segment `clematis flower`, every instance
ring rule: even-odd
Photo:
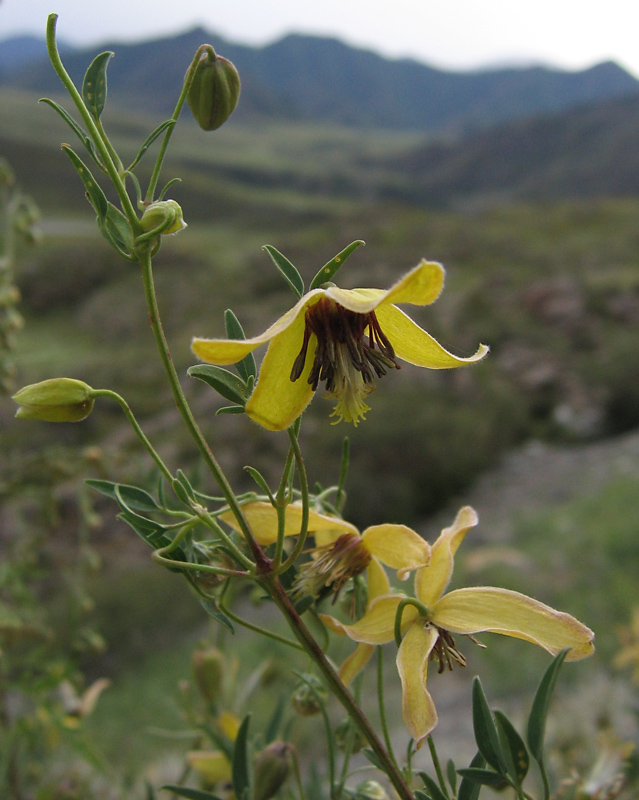
[[[473,356],[463,359],[448,352],[398,308],[396,304],[428,305],[436,300],[443,286],[444,270],[440,264],[423,260],[388,290],[365,288],[346,290],[332,285],[311,290],[261,335],[246,340],[194,339],[191,346],[194,354],[203,361],[217,365],[235,364],[262,344],[269,344],[256,385],[245,407],[248,416],[268,430],[283,430],[292,424],[308,405],[320,382],[324,382],[328,396],[337,400],[332,416],[357,425],[369,409],[364,400],[374,388],[375,379],[383,376],[388,369],[399,368],[398,359],[419,366],[432,369],[446,369],[464,366],[482,359],[489,350],[482,344]]]
[[[493,632],[533,642],[554,655],[566,648],[571,648],[566,660],[578,660],[594,653],[593,632],[573,617],[517,592],[493,587],[474,587],[445,592],[452,574],[455,554],[467,531],[478,523],[476,512],[471,507],[463,507],[451,527],[444,529],[432,547],[430,566],[417,571],[415,577],[415,592],[420,608],[408,604],[403,610],[401,629],[403,637],[397,656],[397,666],[402,686],[402,708],[404,722],[418,745],[437,725],[437,713],[426,683],[428,661],[435,659],[438,663],[440,672],[456,663],[464,665],[465,661],[455,644],[453,636],[459,634],[471,637],[480,632]],[[396,593],[377,597],[360,620],[349,626],[331,617],[322,615],[323,622],[334,632],[346,635],[356,642],[379,646],[393,640],[396,616],[399,606],[406,598]]]

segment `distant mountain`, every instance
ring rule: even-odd
[[[388,60],[372,52],[354,48],[334,39],[297,35],[291,35],[261,49],[230,43],[200,28],[174,37],[131,44],[105,44],[100,50],[113,50],[117,54],[109,65],[109,89],[119,105],[169,116],[179,92],[185,71],[197,47],[207,41],[236,64],[244,84],[237,119],[252,120],[267,117],[384,129],[436,131],[468,131],[545,112],[561,111],[588,102],[638,92],[639,81],[610,61],[580,72],[570,72],[542,67],[513,68],[468,72],[447,72],[410,60]],[[5,70],[5,84],[49,93],[58,91],[61,86],[50,65],[31,59],[18,69]],[[64,61],[69,72],[78,83],[96,50],[69,52]],[[5,54],[16,51],[10,39],[0,45]]]
[[[27,64],[37,62],[41,63],[47,56],[46,42],[43,38],[27,35],[10,38],[0,42],[0,81],[6,78]],[[74,49],[59,40],[58,45],[60,53],[65,57]]]
[[[510,122],[483,132],[461,138],[455,142],[431,144],[386,164],[402,185],[409,188],[394,195],[402,199],[441,205],[475,199],[484,201],[543,200],[572,197],[585,199],[606,196],[639,195],[639,93],[624,97],[600,102],[557,114]]]

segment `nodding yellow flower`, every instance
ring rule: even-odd
[[[403,609],[401,629],[403,637],[397,656],[397,666],[402,685],[402,708],[404,722],[418,745],[437,725],[436,708],[426,685],[427,666],[430,659],[438,662],[440,672],[456,663],[465,664],[464,658],[455,645],[453,635],[473,636],[482,632],[493,632],[533,642],[554,655],[566,648],[571,648],[566,660],[578,660],[594,653],[593,632],[573,617],[517,592],[493,587],[475,587],[445,592],[452,575],[455,553],[468,530],[479,522],[476,513],[471,507],[463,507],[451,527],[444,529],[432,547],[430,565],[417,571],[415,575],[415,594],[421,608],[409,604]],[[346,635],[357,642],[372,646],[392,642],[395,632],[395,620],[400,603],[406,599],[402,594],[378,595],[369,606],[364,616],[354,624],[347,625],[331,617],[322,615],[323,620],[332,631]],[[348,669],[346,677],[352,680],[362,661]]]
[[[463,358],[452,355],[399,309],[396,304],[429,305],[437,299],[443,286],[445,270],[439,263],[423,261],[388,290],[365,288],[347,290],[331,285],[311,290],[261,335],[246,340],[193,339],[192,346],[193,353],[203,361],[218,365],[235,364],[260,345],[268,344],[256,386],[245,407],[248,416],[268,430],[283,430],[292,424],[308,405],[322,381],[328,396],[336,400],[332,417],[357,425],[369,409],[364,400],[373,389],[375,381],[389,370],[399,368],[398,359],[422,367],[433,369],[449,369],[468,365],[482,359],[489,349],[481,344],[474,356]]]

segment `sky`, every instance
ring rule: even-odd
[[[175,34],[200,25],[235,42],[262,46],[292,32],[333,36],[355,46],[367,48],[391,58],[409,57],[442,69],[464,70],[495,66],[541,64],[573,70],[586,68],[605,60],[614,60],[639,78],[639,4],[634,0],[609,0],[590,4],[580,0],[461,0],[310,0],[119,0],[0,0],[0,40],[25,33],[43,36],[48,13],[58,13],[58,37],[76,46],[87,46],[107,42],[129,42]]]

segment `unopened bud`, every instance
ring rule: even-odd
[[[359,731],[354,725],[350,718],[344,718],[338,725],[335,732],[335,742],[338,749],[342,752],[348,751],[352,754],[356,754],[360,752],[365,745],[365,741]]]
[[[275,796],[286,780],[290,772],[293,753],[293,746],[287,743],[276,741],[266,747],[259,755],[254,763],[254,800],[268,800]]]
[[[214,705],[218,698],[222,685],[224,673],[224,658],[222,653],[216,648],[210,648],[205,650],[198,650],[193,653],[192,660],[192,667],[197,685],[201,694],[208,703]]]
[[[311,674],[306,674],[303,681],[300,682],[295,689],[292,702],[293,707],[301,716],[311,716],[320,713],[322,709],[322,702],[326,700],[328,696],[327,691],[319,678]]]
[[[227,120],[237,105],[240,92],[240,78],[235,66],[227,59],[217,56],[212,46],[205,45],[195,68],[195,73],[187,95],[187,103],[199,126],[204,130],[208,131],[217,129]]]
[[[148,206],[139,221],[144,233],[159,228],[158,233],[163,234],[173,234],[182,230],[187,226],[183,218],[183,213],[179,204],[173,200],[165,200],[155,202]]]
[[[16,413],[16,417],[55,422],[76,422],[85,419],[92,411],[94,404],[94,390],[83,381],[67,378],[54,378],[24,387],[13,396],[13,400],[20,405]]]
[[[357,785],[355,792],[355,800],[389,800],[388,794],[381,784],[373,780],[367,780]]]

